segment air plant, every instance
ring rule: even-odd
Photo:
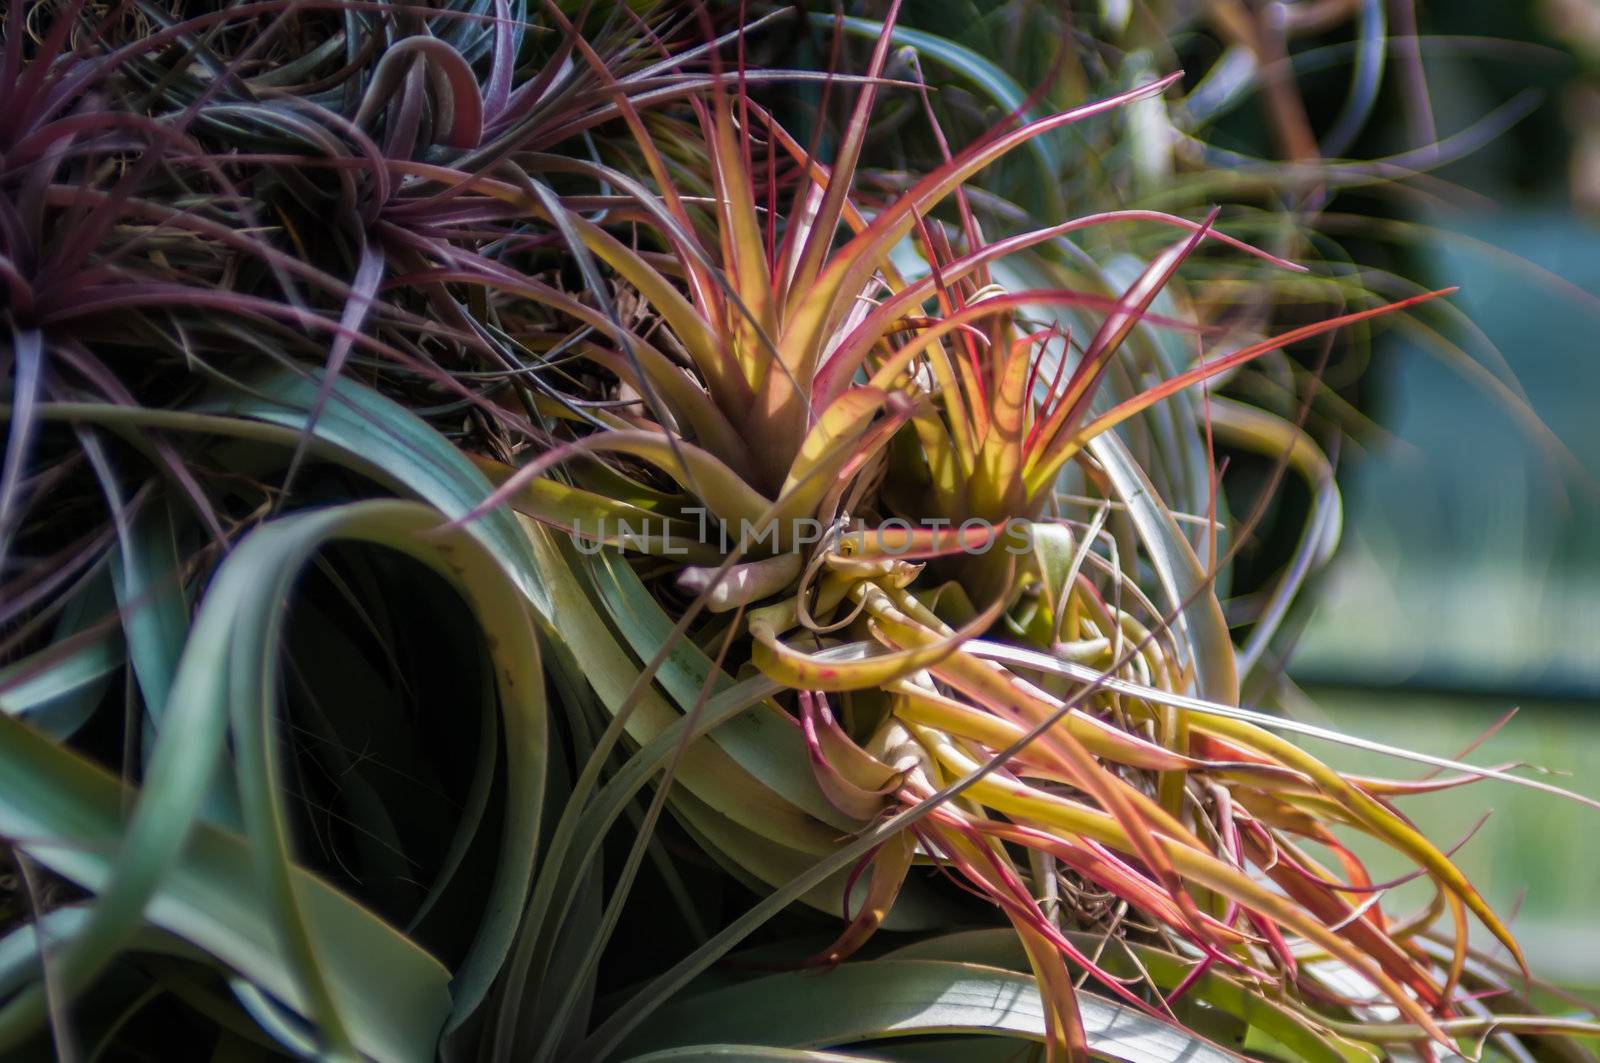
[[[65,7],[35,40],[8,23],[2,69],[19,88],[0,125],[0,192],[10,366],[0,540],[7,547],[0,705],[0,830],[28,903],[0,905],[0,1048],[111,1051],[198,1028],[208,1051],[383,1059],[841,1058],[829,1052],[896,1034],[954,1035],[948,1058],[973,1058],[975,1036],[1036,1042],[1050,1058],[1234,1058],[1246,1033],[1287,1058],[1362,1059],[1399,1045],[1427,1055],[1491,1033],[1515,1055],[1527,1035],[1571,1056],[1586,1022],[1543,1017],[1514,990],[1518,972],[1467,949],[1474,916],[1521,962],[1510,934],[1448,857],[1396,811],[1395,799],[1488,776],[1554,789],[1486,767],[1414,782],[1338,774],[1277,732],[1295,725],[1239,707],[1237,656],[1214,587],[1227,558],[1202,424],[1280,448],[1302,474],[1325,476],[1317,451],[1250,408],[1201,401],[1152,461],[1140,428],[1235,366],[1435,298],[1432,292],[1267,335],[1190,280],[1256,263],[1298,275],[1301,268],[1228,232],[1222,218],[1114,208],[987,237],[968,181],[1049,134],[1160,104],[1175,74],[1040,118],[1018,114],[886,196],[861,171],[884,95],[927,96],[893,73],[887,32],[859,75],[752,66],[744,56],[762,28],[675,6],[465,3],[439,8],[333,0],[238,5],[174,22],[154,9]],[[1077,238],[1160,230],[1175,234],[1113,289],[1031,269],[1028,253]],[[1437,887],[1427,910],[1397,919],[1346,839],[1353,831],[1396,850]],[[832,152],[789,132],[769,83],[856,94]],[[1198,462],[1210,505],[1168,509],[1171,482]],[[685,952],[671,962],[622,931],[643,919]]]
[[[1141,2],[1087,12],[1057,5],[909,5],[892,30],[891,74],[927,87],[896,100],[885,122],[897,135],[876,138],[864,161],[867,183],[899,189],[943,157],[943,140],[973,135],[1010,110],[1034,117],[1092,95],[1115,93],[1159,70],[1185,69],[1184,81],[1159,99],[1133,103],[1121,123],[1049,133],[974,178],[967,199],[985,231],[1003,237],[1031,226],[1029,218],[1136,208],[1197,216],[1216,204],[1226,231],[1314,268],[1314,275],[1290,273],[1262,260],[1234,262],[1212,273],[1203,261],[1187,271],[1196,302],[1226,305],[1231,326],[1261,335],[1273,320],[1301,320],[1422,293],[1407,273],[1418,245],[1441,231],[1395,217],[1448,216],[1455,205],[1475,209],[1472,196],[1435,172],[1492,141],[1534,109],[1537,93],[1521,91],[1460,130],[1436,124],[1424,60],[1461,50],[1490,59],[1508,42],[1418,36],[1416,4],[1364,0],[1268,9],[1228,0],[1183,3]],[[1357,325],[1333,347],[1308,344],[1274,353],[1213,382],[1254,409],[1238,424],[1233,403],[1169,401],[1164,414],[1133,425],[1126,439],[1173,509],[1197,514],[1209,508],[1210,477],[1175,437],[1208,431],[1224,460],[1268,465],[1288,450],[1306,457],[1291,469],[1317,500],[1309,516],[1300,511],[1299,491],[1261,493],[1256,546],[1217,575],[1225,611],[1242,638],[1239,659],[1242,687],[1253,700],[1291,699],[1281,667],[1309,610],[1290,606],[1338,537],[1337,491],[1320,448],[1358,454],[1383,436],[1371,419],[1373,330]],[[1115,291],[1154,254],[1149,235],[1116,229],[1043,244],[1023,257],[1028,274],[1096,291]],[[1503,362],[1451,303],[1443,302],[1427,315],[1406,315],[1392,324],[1433,356],[1481,382],[1481,363]],[[1517,397],[1490,389],[1556,465],[1579,466]],[[1134,334],[1127,349],[1169,376],[1189,355],[1172,339]],[[884,28],[868,4],[837,22],[861,56]],[[1218,517],[1257,505],[1236,473],[1231,489],[1217,494]],[[1400,126],[1405,148],[1374,159],[1360,153],[1386,143],[1371,127]],[[832,16],[814,12],[808,54],[826,54]],[[802,86],[794,109],[803,119],[816,92]],[[1092,33],[1095,47],[1059,47],[1057,42]],[[1392,122],[1378,103],[1382,92],[1400,101]],[[1325,96],[1336,72],[1343,76],[1342,100]],[[937,108],[942,134],[923,120],[930,103]]]
[[[1333,821],[1385,841],[1432,878],[1456,925],[1475,915],[1516,955],[1512,938],[1466,879],[1386,802],[1407,784],[1347,779],[1233,711],[1188,710],[1236,701],[1231,650],[1193,629],[1221,621],[1186,540],[1167,536],[1191,586],[1158,609],[1127,571],[1095,552],[1100,529],[1046,516],[1069,462],[1097,490],[1130,506],[1141,484],[1106,434],[1178,390],[1286,345],[1438,295],[1372,308],[1230,349],[1097,412],[1097,384],[1136,326],[1215,331],[1153,316],[1149,308],[1207,236],[1270,260],[1201,224],[1146,212],[1112,212],[985,243],[964,201],[948,229],[930,216],[972,174],[1030,138],[1160,92],[1171,79],[982,139],[891,200],[858,205],[852,179],[890,48],[883,34],[832,163],[824,166],[726,75],[685,124],[629,122],[656,187],[645,210],[671,268],[568,214],[575,255],[594,254],[648,307],[658,341],[522,281],[484,279],[486,287],[535,299],[609,341],[570,340],[639,401],[509,474],[493,500],[510,499],[556,464],[583,456],[623,454],[668,477],[691,505],[737,531],[721,565],[683,568],[673,580],[695,598],[674,621],[692,639],[697,612],[737,612],[710,640],[726,648],[747,630],[752,663],[794,696],[818,784],[840,812],[867,823],[897,806],[921,808],[959,780],[965,791],[877,849],[863,867],[867,895],[845,933],[817,959],[837,963],[865,943],[917,858],[949,865],[1011,918],[1047,1000],[1048,1043],[1066,1055],[1087,1052],[1068,960],[1134,1006],[1161,1011],[1078,949],[1044,910],[1039,892],[1065,868],[1195,953],[1194,978],[1216,966],[1265,995],[1284,985],[1319,994],[1287,940],[1305,941],[1363,976],[1420,1031],[1440,1037],[1466,963],[1465,938],[1442,970],[1395,929],[1362,865],[1329,828]],[[1092,225],[1159,220],[1188,230],[1114,299],[1068,289],[1012,291],[994,285],[986,267],[1003,256]],[[1100,310],[1102,324],[1079,346],[1064,329],[1031,324],[1027,310],[1063,306]],[[694,136],[707,156],[700,197],[681,190],[663,161]],[[1031,550],[1007,567],[994,528],[1022,524]],[[829,694],[855,695],[849,728],[830,711]],[[827,531],[815,550],[792,529],[802,518]],[[922,269],[914,280],[893,254],[910,242]],[[864,660],[842,660],[822,648],[875,647]],[[1335,853],[1338,874],[1309,854],[1307,842]],[[704,197],[715,206],[692,214],[686,204]],[[926,571],[905,555],[940,559]]]

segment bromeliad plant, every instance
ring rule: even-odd
[[[1578,1059],[1585,1022],[1544,1017],[1516,989],[1518,971],[1467,948],[1473,916],[1520,960],[1508,931],[1444,853],[1397,812],[1395,798],[1506,772],[1482,767],[1417,782],[1341,775],[1277,734],[1293,725],[1239,707],[1237,656],[1214,589],[1226,561],[1202,423],[1281,452],[1302,475],[1326,481],[1326,460],[1290,425],[1191,391],[1262,355],[1422,301],[1371,306],[1262,339],[1188,279],[1249,260],[1298,268],[1219,230],[1219,219],[1115,209],[986,238],[966,182],[1049,133],[1160,104],[1172,76],[1052,116],[1007,123],[888,197],[860,173],[881,96],[922,93],[890,77],[888,33],[858,77],[752,68],[743,58],[759,31],[670,5],[267,3],[171,21],[154,8],[69,5],[36,37],[9,22],[0,70],[19,90],[0,126],[0,208],[10,375],[0,531],[5,553],[0,718],[0,829],[18,885],[0,905],[0,1049],[114,1052],[191,1031],[212,1054],[389,1059],[859,1058],[880,1038],[921,1033],[938,1059],[1041,1044],[1047,1057],[1364,1060],[1413,1047],[1425,1057],[1489,1035],[1514,1059],[1535,1048]],[[1113,290],[1063,284],[1027,258],[1051,241],[1160,226],[1178,233]],[[792,134],[758,84],[801,78],[856,99],[827,157]],[[1427,910],[1396,919],[1348,835],[1376,838],[1437,887]],[[1168,509],[1180,471],[1200,462],[1213,498],[1207,515]],[[1151,456],[1139,429],[1188,402],[1164,439],[1184,452]]]
[[[984,230],[1003,236],[1033,227],[1029,219],[1137,208],[1197,216],[1220,204],[1228,231],[1316,269],[1312,278],[1264,262],[1193,263],[1184,273],[1193,299],[1227,306],[1232,325],[1259,331],[1298,305],[1297,320],[1420,293],[1395,264],[1446,233],[1416,222],[1407,199],[1450,204],[1464,194],[1435,173],[1528,116],[1535,94],[1520,91],[1461,129],[1430,98],[1423,58],[1461,47],[1488,58],[1505,42],[1417,37],[1418,5],[1410,0],[1367,0],[1275,7],[1220,0],[1174,3],[1144,0],[1083,12],[1059,5],[910,4],[893,27],[889,74],[924,85],[946,134],[923,120],[928,106],[917,91],[894,96],[863,160],[874,183],[900,189],[944,157],[944,139],[968,139],[1007,111],[1038,117],[1091,96],[1112,94],[1162,71],[1183,68],[1186,78],[1160,98],[1131,103],[1122,122],[1048,132],[974,177],[967,196]],[[1209,430],[1228,456],[1274,460],[1287,451],[1304,456],[1294,469],[1319,500],[1309,521],[1277,519],[1299,504],[1294,490],[1267,501],[1250,558],[1217,573],[1219,596],[1241,642],[1238,659],[1242,688],[1251,699],[1272,700],[1285,685],[1278,664],[1310,610],[1289,608],[1304,574],[1314,569],[1339,534],[1331,468],[1312,448],[1312,438],[1364,448],[1382,435],[1368,419],[1370,398],[1382,390],[1370,372],[1374,330],[1357,325],[1330,351],[1311,345],[1269,354],[1226,379],[1227,392],[1256,408],[1237,424],[1234,406],[1179,400],[1125,427],[1125,439],[1175,511],[1207,512],[1212,491],[1201,449],[1176,441]],[[1157,232],[1118,227],[1045,243],[1027,254],[1029,272],[1095,291],[1116,291],[1154,254]],[[1408,339],[1471,379],[1476,363],[1449,338],[1473,331],[1450,301],[1423,315],[1403,315],[1390,323]],[[810,54],[826,54],[829,29],[842,26],[860,57],[885,30],[872,4],[839,21],[813,12]],[[1190,357],[1179,341],[1134,333],[1121,355],[1168,377]],[[1514,396],[1503,401],[1556,464],[1579,466]],[[1055,44],[1092,24],[1096,48],[1059,48]],[[1218,498],[1218,519],[1228,521],[1226,505],[1248,474]],[[1397,133],[1403,145],[1396,154],[1363,158],[1362,150],[1394,150]],[[1268,572],[1258,560],[1285,556],[1291,560]],[[1404,106],[1380,110],[1376,102],[1390,93]],[[1329,95],[1335,73],[1345,80],[1339,94]]]
[[[1331,826],[1349,827],[1387,843],[1433,880],[1455,926],[1475,915],[1517,956],[1511,936],[1462,874],[1387,803],[1409,784],[1345,778],[1228,707],[1236,700],[1231,649],[1194,554],[1157,503],[1134,526],[1163,557],[1169,603],[1158,609],[1124,566],[1099,554],[1100,520],[1076,535],[1071,521],[1049,518],[1069,464],[1100,496],[1134,508],[1145,485],[1108,432],[1182,389],[1283,346],[1435,296],[1369,309],[1200,357],[1192,369],[1097,410],[1098,385],[1135,328],[1167,327],[1218,340],[1202,322],[1158,318],[1150,309],[1206,237],[1270,260],[1211,227],[1151,212],[1109,212],[986,243],[959,192],[966,178],[1031,138],[1161,92],[1171,78],[981,140],[889,202],[858,204],[853,178],[890,48],[883,34],[832,163],[824,166],[726,75],[693,108],[693,122],[629,121],[653,184],[638,213],[653,232],[631,247],[567,213],[574,253],[602,259],[660,339],[521,280],[480,282],[572,316],[585,335],[540,334],[531,342],[581,352],[634,401],[511,473],[494,497],[543,516],[522,490],[560,462],[602,454],[624,454],[674,482],[678,513],[711,513],[735,548],[720,563],[658,576],[677,633],[727,654],[748,636],[751,663],[793,695],[818,785],[841,814],[866,824],[903,807],[923,815],[886,838],[857,870],[868,882],[848,929],[813,960],[835,964],[856,951],[893,909],[898,889],[919,859],[947,865],[1009,917],[1044,996],[1048,1045],[1065,1056],[1088,1051],[1068,962],[1132,1005],[1160,1015],[1168,1003],[1139,995],[1065,935],[1082,913],[1060,897],[1061,871],[1116,910],[1109,935],[1128,917],[1194,958],[1174,996],[1215,968],[1265,1000],[1287,988],[1306,1003],[1324,993],[1303,950],[1313,948],[1358,973],[1419,1032],[1443,1039],[1468,955],[1459,935],[1445,964],[1406,940],[1430,921],[1396,924],[1375,901],[1383,894]],[[1114,299],[1069,289],[1009,290],[994,283],[990,263],[1081,228],[1151,220],[1189,230]],[[1098,311],[1102,321],[1085,344],[1030,316],[1064,306]],[[705,154],[699,186],[687,192],[662,160],[689,156],[688,143]],[[699,613],[737,613],[695,637]],[[829,694],[850,700],[847,727],[830,711]],[[1309,853],[1308,843],[1335,854],[1337,874]],[[1030,549],[1001,551],[1000,525]],[[933,216],[947,197],[958,202],[950,225]],[[652,552],[663,561],[678,550],[658,536]]]

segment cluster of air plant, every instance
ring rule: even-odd
[[[1432,172],[1481,146],[1530,113],[1538,94],[1524,90],[1458,132],[1436,125],[1423,58],[1465,54],[1491,59],[1510,42],[1417,36],[1415,4],[1357,0],[1275,7],[1220,0],[1186,3],[1145,2],[1098,5],[908,5],[892,33],[896,47],[886,72],[925,89],[897,94],[882,110],[897,135],[875,138],[863,180],[899,190],[942,157],[945,141],[967,140],[1010,111],[1036,118],[1181,67],[1186,76],[1158,99],[1131,103],[1119,123],[1049,132],[973,178],[966,195],[986,232],[1003,236],[1033,227],[1029,220],[1120,209],[1158,210],[1196,217],[1221,204],[1226,231],[1315,269],[1312,276],[1282,270],[1265,261],[1194,264],[1186,273],[1200,301],[1226,306],[1227,321],[1242,333],[1260,333],[1275,319],[1301,320],[1422,293],[1405,272],[1414,244],[1446,235],[1405,218],[1476,198]],[[1367,408],[1372,329],[1347,329],[1335,347],[1312,343],[1270,354],[1218,382],[1254,408],[1239,425],[1231,403],[1215,405],[1211,432],[1223,456],[1233,455],[1234,483],[1216,502],[1223,521],[1230,502],[1246,512],[1256,507],[1239,469],[1270,465],[1287,450],[1298,455],[1293,470],[1319,500],[1303,523],[1298,491],[1264,492],[1255,548],[1216,574],[1226,614],[1242,637],[1241,686],[1252,699],[1273,699],[1283,685],[1282,664],[1307,611],[1288,609],[1302,580],[1338,537],[1337,494],[1317,443],[1358,451],[1380,437]],[[1501,362],[1491,344],[1447,301],[1423,315],[1401,315],[1390,326],[1509,405],[1556,464],[1577,465],[1517,397],[1484,379],[1477,361]],[[1122,285],[1151,256],[1150,235],[1120,227],[1046,242],[1027,254],[1029,272],[1102,292]],[[1209,505],[1206,470],[1185,465],[1173,434],[1193,434],[1200,406],[1178,402],[1167,416],[1134,426],[1129,443],[1174,510],[1200,513]],[[1128,348],[1171,373],[1188,352],[1135,334]],[[855,17],[842,22],[858,56],[883,29],[877,18]],[[828,15],[813,14],[812,54],[824,55]],[[1378,159],[1361,158],[1364,146],[1390,150],[1397,128],[1407,147]],[[925,120],[929,95],[938,104],[942,133]],[[1310,84],[1322,123],[1301,96],[1301,82]],[[1070,36],[1083,46],[1064,50],[1052,44]],[[1380,93],[1398,107],[1379,108]],[[1329,74],[1349,71],[1341,86]]]
[[[1175,73],[1035,118],[1033,100],[965,146],[948,144],[923,84],[897,76],[893,5],[862,69],[817,73],[747,60],[785,21],[670,4],[259,2],[176,18],[151,5],[24,5],[8,14],[0,80],[16,86],[0,119],[0,232],[9,383],[0,514],[0,830],[30,886],[0,940],[0,1047],[108,1051],[199,1028],[222,1055],[261,1050],[352,1058],[815,1058],[894,1034],[952,1035],[940,1058],[974,1058],[974,1036],[1042,1043],[1049,1058],[1230,1058],[1247,1048],[1295,1059],[1357,1059],[1411,1047],[1426,1057],[1492,1035],[1506,1053],[1581,1056],[1582,1020],[1546,1018],[1515,989],[1521,953],[1476,889],[1393,800],[1506,772],[1478,767],[1419,782],[1356,777],[1330,769],[1239,703],[1240,662],[1215,587],[1242,528],[1219,512],[1211,434],[1265,451],[1331,491],[1326,459],[1292,423],[1203,390],[1254,359],[1434,299],[1436,291],[1270,332],[1274,309],[1227,298],[1260,266],[1304,277],[1304,268],[1224,230],[1224,218],[1122,208],[1045,216],[990,237],[968,182],[1001,160],[1067,129],[1118,130],[1130,108],[1160,109]],[[911,99],[944,159],[900,186],[864,171],[882,98]],[[1436,886],[1432,905],[1398,918],[1349,844],[1351,834],[1376,839]],[[851,99],[847,121],[794,135],[784,92],[796,85]],[[1272,600],[1278,610],[1337,539],[1336,497]],[[678,960],[620,934],[669,904],[688,939]],[[1041,254],[1091,233],[1125,260],[1076,272]],[[1468,948],[1474,918],[1510,952],[1512,968]],[[712,971],[766,923],[764,944]]]

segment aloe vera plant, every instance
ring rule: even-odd
[[[1457,772],[1416,782],[1336,773],[1283,735],[1309,729],[1240,706],[1236,650],[1215,590],[1227,561],[1207,440],[1213,432],[1273,454],[1330,491],[1326,460],[1293,424],[1195,390],[1286,346],[1407,311],[1438,291],[1278,330],[1238,326],[1204,282],[1250,262],[1293,275],[1304,268],[1200,218],[1138,208],[1049,217],[993,238],[968,199],[971,178],[1052,133],[1159,105],[1173,74],[1051,114],[1018,114],[887,195],[861,171],[882,96],[919,91],[890,70],[897,4],[860,71],[752,66],[744,49],[782,23],[655,5],[263,3],[171,20],[155,8],[34,10],[7,23],[0,77],[18,87],[0,125],[0,191],[10,371],[1,506],[0,836],[17,871],[0,946],[0,1045],[9,1053],[108,1054],[182,1040],[222,1058],[751,1059],[901,1058],[894,1037],[932,1058],[972,1059],[1031,1045],[1049,1059],[1362,1059],[1410,1049],[1430,1057],[1491,1035],[1501,1051],[1581,1058],[1589,1025],[1522,999],[1516,941],[1447,855],[1397,810],[1396,799],[1489,776],[1555,790],[1505,771],[1416,758]],[[1347,841],[1355,833],[1389,846],[1436,886],[1426,911],[1397,917]],[[1090,277],[1032,253],[1084,233],[1163,233],[1168,245]],[[786,128],[773,84],[851,95],[828,153]],[[1325,559],[1336,538],[1336,498],[1310,532],[1307,565]],[[1474,919],[1506,949],[1510,964],[1468,947]]]

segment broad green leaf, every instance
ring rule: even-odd
[[[89,920],[62,953],[60,973],[68,986],[95,970],[128,935],[178,868],[204,792],[222,754],[224,733],[231,722],[240,784],[241,807],[258,882],[243,895],[257,898],[256,916],[274,931],[270,947],[297,982],[289,999],[311,1017],[324,1037],[356,1043],[361,1035],[356,1024],[401,1020],[345,1011],[326,954],[343,949],[336,934],[313,932],[314,914],[289,851],[277,779],[275,729],[278,659],[284,613],[281,607],[299,572],[327,542],[343,539],[380,544],[409,553],[455,583],[468,599],[493,655],[506,744],[508,806],[500,855],[475,942],[452,984],[458,1017],[469,1013],[483,997],[503,958],[531,874],[545,753],[543,687],[531,624],[522,600],[497,561],[463,531],[440,536],[438,512],[415,503],[376,501],[296,514],[267,524],[241,541],[212,580],[173,682],[168,714],[145,772],[144,785],[115,860],[102,851],[90,887],[102,895]],[[13,1034],[37,1004],[35,991],[8,1004],[0,1030]],[[30,838],[39,832],[21,829],[4,833]]]
[[[1269,1034],[1307,1063],[1374,1063],[1376,1053],[1318,1027],[1303,1014],[1250,990],[1214,968],[1192,983],[1187,995]],[[1015,933],[1008,929],[960,931],[926,939],[888,953],[885,959],[922,959],[959,961],[989,965],[1025,973],[1029,970],[1027,957]],[[1151,946],[1130,944],[1121,938],[1105,942],[1096,934],[1069,931],[1066,935],[1088,955],[1098,955],[1104,968],[1117,976],[1136,977],[1145,972],[1160,989],[1169,991],[1185,981],[1197,960]]]
[[[623,1053],[692,1045],[698,1042],[751,1041],[798,1048],[839,1046],[884,1038],[922,1034],[961,1032],[1042,1040],[1045,1035],[1045,1009],[1032,976],[971,963],[928,960],[877,960],[843,964],[830,970],[781,973],[714,990],[668,1004],[639,1027],[623,1046]],[[1139,1063],[1169,1063],[1178,1058],[1195,1063],[1233,1063],[1238,1057],[1198,1037],[1087,992],[1077,995],[1091,1050],[1102,1058]]]
[[[727,720],[712,732],[711,739],[752,775],[815,818],[844,832],[855,826],[828,803],[812,778],[801,733],[771,703],[763,703]],[[648,660],[666,643],[674,624],[631,567],[608,553],[578,560],[575,567],[593,589],[616,628],[640,659]],[[691,639],[679,639],[656,674],[657,680],[683,712],[691,711],[715,664]],[[733,686],[733,678],[720,669],[711,681],[710,694],[719,693]]]
[[[448,519],[464,518],[490,497],[493,487],[467,456],[410,411],[365,386],[340,377],[313,428],[306,452],[334,461],[382,485],[432,504]],[[121,431],[149,428],[246,440],[293,450],[299,444],[317,395],[317,378],[274,367],[248,378],[245,389],[216,394],[180,411],[131,407],[102,403],[48,403],[40,406],[42,419],[99,424]],[[550,600],[540,584],[526,540],[513,513],[502,507],[484,514],[467,526],[471,535],[482,542],[498,559],[543,620],[551,619]]]
[[[337,452],[340,461],[377,480],[430,503],[451,520],[466,516],[492,494],[488,480],[460,450],[405,408],[366,387],[343,377],[335,382],[330,398],[314,425],[315,439],[323,450]],[[239,394],[215,399],[194,407],[196,413],[220,413],[265,422],[299,431],[304,429],[317,397],[317,379],[277,370],[246,381],[254,394]],[[514,515],[502,508],[485,514],[469,524],[467,529],[499,558],[512,579],[542,617],[548,620],[551,614],[548,596],[540,585],[527,544]]]
[[[610,714],[619,712],[642,667],[611,629],[597,607],[604,584],[588,575],[596,560],[581,557],[563,538],[528,520],[525,527],[543,577],[556,606],[553,630],[581,657],[588,679]],[[679,781],[703,801],[748,827],[810,852],[829,851],[838,832],[776,792],[714,740],[698,742],[686,749],[678,774]],[[627,734],[643,746],[682,716],[652,685],[644,689],[627,720]],[[691,676],[679,670],[694,652],[690,646],[676,647],[678,664],[662,682],[692,699],[697,688]],[[770,728],[780,721],[759,723],[757,730]],[[621,566],[608,579],[624,579]],[[648,645],[651,653],[660,648],[660,642]]]
[[[812,1050],[769,1047],[756,1044],[706,1044],[646,1053],[629,1059],[625,1063],[714,1063],[718,1061],[737,1061],[741,1063],[762,1063],[767,1060],[776,1063],[860,1063],[883,1057]]]
[[[65,739],[77,731],[102,701],[113,678],[126,662],[122,634],[114,628],[94,634],[91,629],[109,618],[115,604],[103,579],[94,581],[68,604],[56,626],[51,646],[0,669],[0,714],[21,718],[54,738]],[[79,635],[87,636],[64,653],[58,647],[66,640]]]
[[[352,1034],[360,1050],[379,1060],[425,1060],[450,1009],[447,971],[435,960],[357,904],[308,873],[294,869],[295,886],[310,922],[332,944],[322,959],[329,987],[342,1013],[351,1017]],[[129,824],[124,810],[134,795],[113,776],[8,717],[0,719],[0,833],[32,841],[22,848],[37,862],[93,891],[104,889],[114,872],[112,857]],[[201,949],[299,1010],[309,1007],[298,974],[279,957],[276,929],[255,901],[256,889],[248,843],[237,835],[202,823],[189,835],[181,858],[163,879],[144,913],[149,920]],[[86,911],[56,928],[81,933],[89,920]],[[136,933],[125,943],[141,948],[147,939]],[[3,943],[7,951],[23,941],[14,936]]]
[[[169,499],[159,498],[139,510],[126,529],[119,528],[118,548],[112,556],[111,569],[129,660],[139,685],[149,726],[144,737],[147,751],[164,711],[188,629],[189,605],[185,593],[179,543],[178,518]]]

